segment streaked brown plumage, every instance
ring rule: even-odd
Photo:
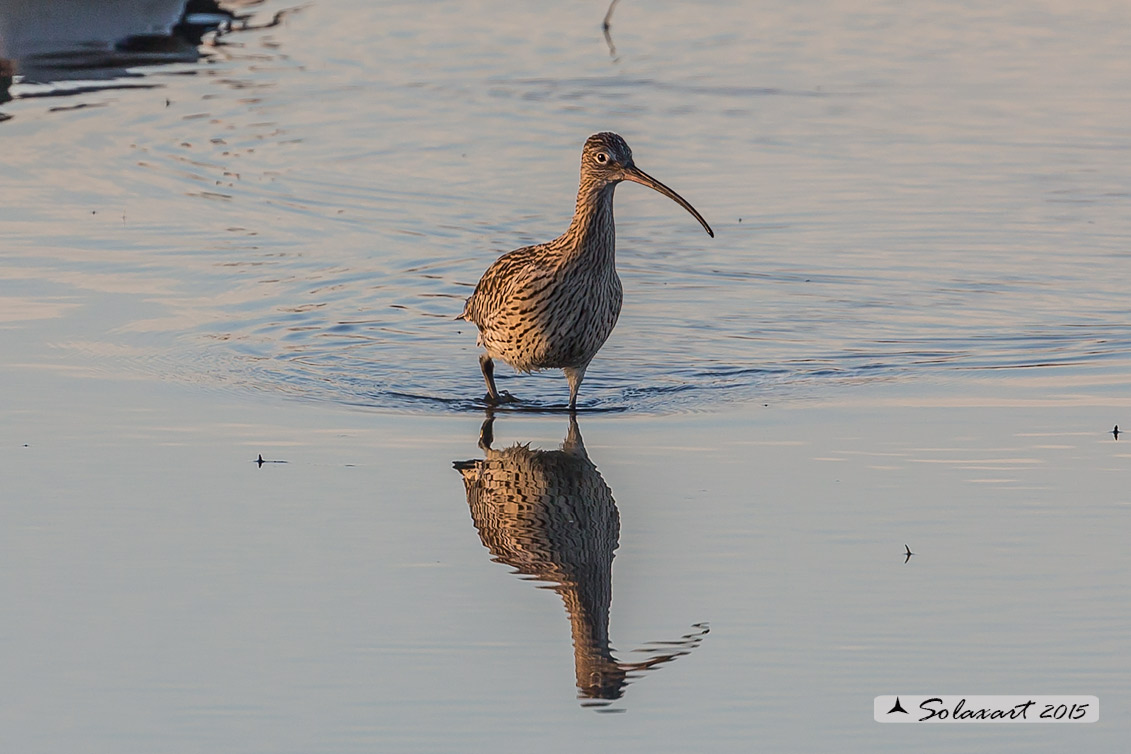
[[[521,248],[505,254],[487,269],[459,317],[475,323],[479,331],[478,343],[486,350],[479,360],[488,389],[487,402],[497,403],[514,398],[497,390],[493,376],[493,359],[500,359],[522,372],[554,368],[563,369],[570,388],[570,409],[575,410],[578,390],[588,365],[614,329],[622,305],[622,287],[615,269],[615,232],[612,197],[617,183],[627,180],[645,185],[671,198],[690,212],[713,238],[713,231],[699,213],[682,197],[635,166],[630,148],[618,134],[603,132],[589,137],[584,146],[581,159],[580,182],[574,217],[567,231],[552,242]]]

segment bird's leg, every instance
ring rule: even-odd
[[[493,360],[484,352],[479,358],[480,367],[488,389],[488,395],[484,398],[488,403],[497,404],[499,401],[499,395],[495,383],[493,374],[494,370]]]
[[[578,391],[588,365],[586,364],[579,367],[566,367],[562,369],[569,385],[570,390],[569,409],[571,412],[576,411],[576,404]]]
[[[494,378],[494,365],[492,359],[485,353],[480,355],[479,361],[481,368],[487,387],[488,393],[484,398],[485,402],[491,405],[496,405],[507,402],[514,402],[519,400],[506,391],[498,392]]]

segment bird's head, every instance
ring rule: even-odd
[[[685,200],[673,190],[640,169],[634,163],[631,149],[620,135],[610,132],[601,132],[588,137],[583,149],[581,169],[583,183],[588,181],[603,186],[626,181],[635,182],[648,187],[668,197],[682,206],[698,220],[710,236],[714,237],[713,231],[701,215]]]
[[[588,138],[583,149],[582,166],[584,170],[595,177],[603,177],[609,182],[618,182],[625,179],[623,174],[625,170],[634,167],[631,149],[620,135],[610,132],[603,132],[592,135]]]

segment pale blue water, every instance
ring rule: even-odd
[[[952,380],[1002,367],[1063,366],[1059,374],[1125,369],[1131,332],[1121,316],[1130,196],[1122,71],[1107,64],[1097,18],[1080,17],[1047,28],[1039,52],[1025,42],[1023,6],[997,20],[1000,46],[1019,45],[1011,66],[1002,67],[981,20],[942,7],[920,19],[942,48],[928,56],[920,39],[900,37],[916,22],[910,11],[802,19],[724,4],[705,14],[697,6],[625,7],[615,14],[620,57],[613,62],[583,8],[517,14],[510,8],[333,5],[294,12],[278,27],[228,36],[197,65],[149,69],[146,90],[86,95],[66,102],[83,110],[54,113],[35,98],[8,105],[6,187],[23,201],[7,202],[9,267],[56,267],[55,276],[95,272],[150,295],[148,316],[132,318],[107,346],[139,347],[139,369],[282,391],[326,401],[425,411],[467,408],[465,397],[478,390],[473,332],[452,320],[481,272],[498,253],[560,234],[572,210],[580,142],[594,129],[622,130],[642,165],[689,197],[719,230],[711,240],[675,204],[630,183],[619,189],[619,265],[627,292],[623,320],[585,380],[587,406],[659,412],[823,390],[832,382],[883,379]],[[1082,81],[1044,60],[1083,43],[1103,65]],[[560,402],[564,387],[558,376],[506,384],[539,404]],[[826,58],[813,57],[811,35],[832,46]],[[54,279],[56,295],[85,284]],[[59,187],[56,195],[27,192],[31,185]],[[866,57],[852,46],[880,47]]]
[[[11,681],[0,703],[0,741],[11,751],[562,751],[595,746],[631,751],[1117,750],[1126,736],[1127,511],[1127,454],[1108,430],[1127,419],[1131,334],[1126,303],[1131,180],[1124,6],[999,4],[990,10],[939,3],[859,9],[855,4],[624,3],[612,15],[613,55],[600,31],[606,4],[257,3],[240,9],[252,27],[140,58],[97,51],[99,67],[59,67],[12,52],[16,4],[0,2],[0,50],[21,59],[0,116],[0,279],[5,489],[0,594],[12,613],[0,635],[0,667]],[[561,495],[596,516],[577,544],[521,526],[527,561],[472,516],[454,463],[483,457],[475,335],[454,318],[479,275],[499,253],[560,234],[573,207],[580,144],[598,129],[622,133],[642,167],[692,201],[717,231],[713,240],[676,204],[631,183],[617,189],[618,265],[627,296],[618,328],[585,377],[579,426],[605,496]],[[887,730],[870,720],[872,696],[899,693],[1098,694],[1103,709],[1097,726]],[[565,402],[561,375],[515,376],[501,366],[501,383],[536,413],[506,411],[495,423],[495,446],[553,451],[567,435],[566,416],[536,412]],[[632,673],[607,705],[578,700],[577,604],[591,606],[597,635],[607,612],[609,678],[643,657],[688,652]]]

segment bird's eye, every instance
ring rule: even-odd
[[[603,152],[598,152],[595,158],[598,163],[604,164],[608,162],[609,158],[607,154]]]

